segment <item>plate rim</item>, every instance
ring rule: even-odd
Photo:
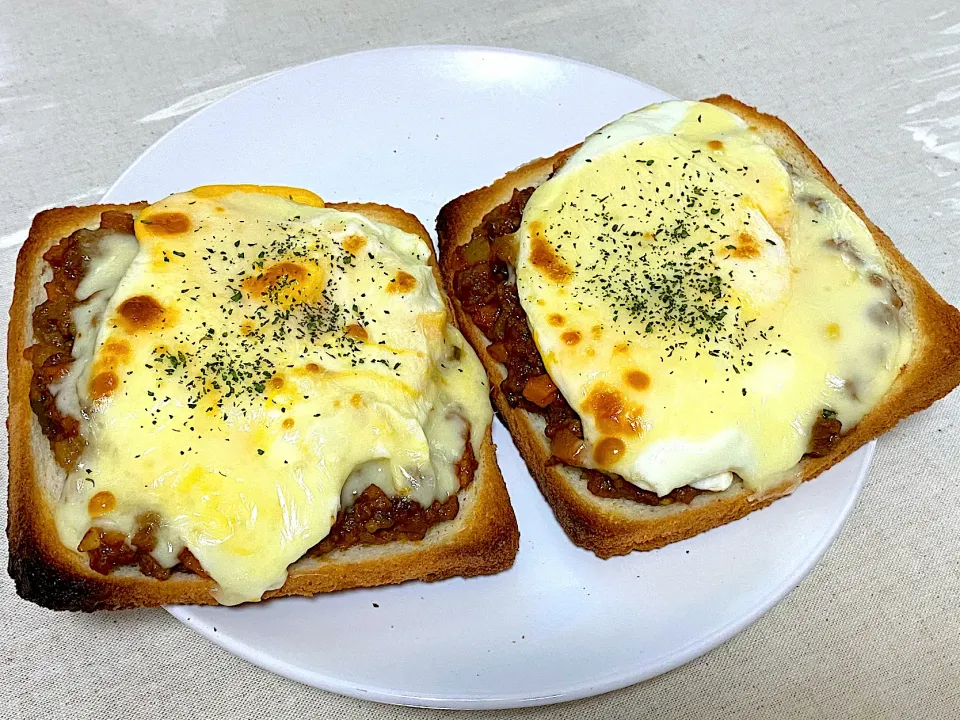
[[[168,605],[163,608],[180,622],[215,645],[260,668],[315,688],[359,699],[400,706],[442,709],[506,709],[549,705],[600,695],[639,683],[678,668],[718,647],[754,623],[776,605],[810,573],[836,539],[859,498],[873,461],[877,440],[872,440],[861,448],[863,455],[856,477],[842,505],[820,541],[777,586],[773,587],[747,614],[694,641],[674,650],[655,665],[639,670],[619,672],[571,686],[566,691],[544,696],[532,696],[521,693],[492,696],[427,696],[359,683],[305,669],[273,655],[267,655],[251,645],[220,633],[211,624],[190,616],[193,605]],[[385,55],[407,52],[453,53],[458,52],[491,53],[516,57],[534,58],[599,72],[668,94],[652,85],[619,72],[572,58],[509,47],[467,44],[418,44],[414,43],[355,51],[309,61],[271,71],[194,112],[171,127],[141,152],[101,196],[101,202],[114,200],[113,195],[117,189],[160,144],[224,102],[249,89],[273,80],[279,75],[359,56]]]

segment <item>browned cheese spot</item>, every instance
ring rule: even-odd
[[[292,262],[280,262],[266,269],[258,275],[245,278],[242,283],[243,288],[252,295],[258,297],[275,294],[278,296],[270,298],[276,301],[291,300],[301,293],[300,287],[307,278],[307,269],[302,266]]]
[[[721,141],[717,140],[711,140],[707,142],[707,147],[712,150],[718,151],[723,149],[724,145]]]
[[[343,247],[345,251],[355,255],[366,245],[366,240],[363,236],[357,235],[351,235],[344,239],[343,243]]]
[[[732,249],[728,247],[724,247],[724,252],[730,256],[742,259],[751,259],[759,257],[760,253],[760,248],[755,238],[747,233],[741,232],[737,239],[737,244]]]
[[[98,517],[110,512],[116,507],[116,500],[113,494],[108,491],[100,491],[93,495],[88,502],[88,512],[91,517]]]
[[[569,331],[562,333],[561,338],[564,343],[571,346],[575,345],[579,343],[581,339],[581,334],[577,331]]]
[[[365,328],[358,324],[351,324],[345,327],[344,332],[349,336],[358,341],[363,342],[367,340],[369,336]]]
[[[594,450],[594,459],[599,466],[604,467],[609,467],[615,464],[625,450],[625,445],[621,439],[614,437],[606,437],[597,444]]]
[[[133,333],[143,330],[149,330],[164,324],[165,320],[164,313],[164,307],[153,297],[146,295],[139,295],[126,299],[118,308],[118,316],[121,324],[128,332]]]
[[[627,384],[633,388],[639,390],[645,390],[649,388],[651,382],[650,377],[646,372],[638,370],[630,370],[625,374],[624,378]]]
[[[108,340],[103,347],[103,353],[114,356],[118,359],[129,355],[130,351],[130,347],[128,343],[122,340]]]
[[[393,280],[388,284],[386,290],[391,293],[404,294],[413,290],[417,284],[416,278],[412,275],[406,272],[401,270],[397,274]]]
[[[120,381],[117,370],[130,355],[130,346],[125,340],[109,339],[104,343],[103,350],[92,371],[93,378],[90,382],[90,399],[96,401],[111,394],[120,385]]]
[[[360,394],[354,393],[350,398],[350,403],[356,408],[360,408],[363,404],[363,400]]]
[[[548,322],[553,326],[557,327],[561,327],[564,323],[564,316],[560,314],[554,313],[548,316]]]
[[[141,223],[148,226],[151,233],[163,235],[173,235],[186,233],[191,229],[191,225],[189,217],[183,213],[177,212],[159,212],[151,215],[145,219],[140,220]]]
[[[99,400],[111,394],[119,385],[119,377],[112,371],[105,371],[96,375],[91,382],[90,387],[90,396],[92,400]]]
[[[321,372],[322,368],[317,364],[312,362],[306,364],[305,368],[308,372],[313,373],[317,373]]]
[[[285,418],[281,424],[283,429],[288,430],[292,429],[295,425],[295,421],[291,418]]]
[[[284,378],[280,375],[276,375],[271,378],[269,382],[271,387],[278,390],[284,386]]]
[[[563,284],[569,280],[572,274],[571,270],[548,242],[543,232],[543,226],[541,222],[535,221],[530,224],[531,240],[530,261],[543,275],[557,283]]]
[[[591,329],[591,334],[594,339],[600,339],[602,335],[603,329],[601,325],[594,325]]]
[[[642,430],[641,419],[643,408],[626,409],[623,397],[620,391],[598,388],[591,391],[585,401],[585,406],[588,412],[593,416],[600,431],[608,435],[639,434]]]

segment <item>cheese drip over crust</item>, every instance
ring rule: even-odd
[[[685,484],[711,490],[726,489],[735,473],[758,494],[785,481],[806,451],[818,416],[837,417],[846,432],[879,401],[911,355],[911,336],[882,255],[861,219],[823,184],[785,164],[757,132],[735,115],[706,102],[667,102],[631,113],[594,134],[528,201],[519,233],[518,291],[548,373],[584,423],[586,466],[614,472],[640,487],[664,495]]]
[[[455,467],[469,441],[476,454],[492,418],[485,373],[448,315],[429,262],[430,250],[419,237],[356,214],[325,208],[321,199],[307,191],[251,186],[212,186],[174,195],[143,210],[135,221],[137,252],[120,242],[129,264],[114,288],[101,287],[100,312],[74,312],[78,332],[96,339],[75,347],[78,368],[69,387],[59,387],[58,406],[78,410],[87,447],[68,479],[55,515],[62,541],[75,548],[91,526],[132,534],[145,513],[159,515],[161,526],[154,559],[169,568],[186,546],[216,583],[215,598],[224,605],[254,600],[285,583],[287,567],[328,534],[339,509],[371,483],[427,506],[459,491]],[[117,273],[117,259],[108,246],[91,261],[87,277]]]

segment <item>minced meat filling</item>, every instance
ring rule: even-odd
[[[356,545],[378,545],[400,540],[420,541],[435,524],[455,519],[460,509],[457,493],[426,508],[404,497],[390,497],[376,485],[370,485],[359,495],[351,506],[339,512],[335,523],[328,535],[305,554],[312,558],[337,550],[345,550]],[[88,553],[91,569],[106,575],[118,566],[138,566],[143,574],[162,580],[168,579],[174,571],[190,572],[207,577],[199,562],[186,547],[178,556],[179,563],[174,568],[163,568],[150,554],[155,547],[160,518],[152,513],[139,517],[139,528],[129,542],[123,533],[91,527],[77,549]],[[472,483],[478,465],[468,440],[463,455],[455,467],[461,490]]]
[[[329,534],[307,553],[311,556],[318,556],[334,550],[345,550],[355,545],[383,544],[397,540],[422,540],[430,528],[436,524],[454,519],[459,511],[459,496],[455,493],[443,501],[435,501],[428,509],[403,497],[390,497],[376,485],[370,485],[358,496],[353,504],[339,512],[335,523]],[[474,476],[478,465],[468,439],[463,455],[455,467],[461,489],[468,487]]]
[[[138,566],[141,573],[159,580],[167,580],[173,572],[188,572],[208,578],[199,562],[186,547],[178,555],[178,564],[171,568],[165,568],[156,561],[151,554],[156,545],[156,533],[160,523],[160,518],[154,514],[146,514],[139,518],[139,528],[130,541],[122,532],[104,530],[98,527],[92,527],[85,535],[78,547],[80,551],[87,552],[91,569],[107,576],[114,568],[122,566]]]
[[[53,278],[45,284],[47,300],[35,308],[32,319],[35,344],[25,350],[24,356],[34,366],[29,395],[31,406],[38,419],[43,433],[49,439],[57,464],[70,470],[86,445],[79,431],[79,420],[60,412],[50,388],[68,372],[73,361],[72,352],[75,331],[71,317],[72,310],[80,303],[76,297],[76,290],[84,275],[92,247],[106,231],[80,229],[49,249],[43,257],[53,270]]]
[[[60,466],[69,472],[85,447],[78,420],[59,411],[50,387],[66,375],[73,361],[72,353],[75,334],[71,313],[78,304],[76,291],[85,273],[95,244],[108,232],[134,233],[134,217],[128,213],[108,211],[102,214],[99,230],[78,230],[49,249],[43,257],[53,271],[53,278],[45,284],[47,300],[33,311],[33,325],[35,344],[23,353],[33,366],[30,394],[31,406]],[[421,540],[433,525],[455,518],[459,510],[457,493],[424,509],[420,504],[402,497],[391,498],[374,484],[360,494],[353,505],[340,512],[330,534],[306,554],[316,556],[358,545],[381,544],[398,540]],[[91,569],[106,576],[117,567],[137,566],[142,574],[161,580],[167,580],[173,572],[188,572],[208,578],[197,558],[185,547],[178,556],[178,565],[165,569],[152,556],[161,519],[152,512],[138,518],[138,530],[131,539],[121,532],[92,527],[85,535],[77,549],[87,553]],[[455,467],[461,490],[472,482],[478,465],[469,441],[469,428],[464,453]]]
[[[142,573],[160,580],[167,580],[174,570],[183,568],[164,568],[150,555],[156,546],[156,534],[160,526],[161,520],[155,513],[148,513],[138,518],[138,529],[129,543],[125,534],[115,531],[106,531],[97,527],[88,530],[77,549],[87,552],[91,568],[102,574],[109,574],[116,566],[137,565]],[[190,552],[185,549],[184,553]]]
[[[582,471],[586,474],[588,491],[599,497],[630,500],[647,505],[666,505],[678,502],[688,505],[696,496],[705,492],[688,486],[678,487],[666,496],[660,497],[655,493],[644,490],[636,486],[617,475],[606,474],[595,470],[586,469]]]
[[[807,454],[814,457],[822,457],[830,453],[841,434],[842,426],[839,420],[829,410],[825,410],[816,419],[812,428],[810,442]]]

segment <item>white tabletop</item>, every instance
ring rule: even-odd
[[[259,75],[315,59],[373,47],[425,43],[460,43],[505,46],[564,55],[637,77],[678,96],[695,98],[726,92],[786,119],[941,294],[960,306],[960,8],[951,0],[891,0],[881,3],[756,1],[739,3],[608,0],[530,0],[514,3],[480,0],[462,4],[410,0],[265,3],[254,0],[108,0],[104,2],[0,3],[0,173],[5,191],[0,213],[0,299],[9,305],[13,262],[33,214],[43,207],[94,202],[133,159],[180,120]],[[960,563],[960,471],[960,394],[908,420],[881,439],[866,488],[841,536],[812,574],[774,610],[729,643],[673,673],[618,692],[553,708],[496,713],[499,717],[659,717],[670,718],[895,717],[954,718],[960,711]],[[385,707],[331,695],[275,676],[237,659],[195,635],[160,609],[81,615],[47,612],[18,599],[8,577],[0,580],[0,718],[69,718],[434,718],[442,712]]]

